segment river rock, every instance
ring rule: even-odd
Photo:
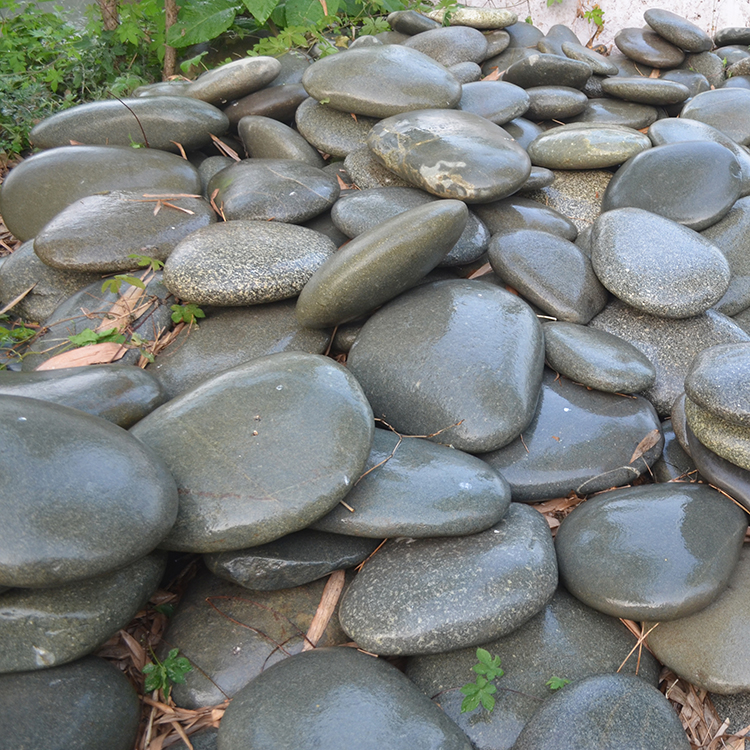
[[[459,201],[446,200],[432,202],[406,211],[360,235],[324,262],[315,272],[300,293],[296,308],[298,320],[305,326],[311,328],[322,328],[350,321],[374,309],[409,288],[437,265],[448,253],[463,233],[468,215],[466,205]]]
[[[402,178],[386,167],[381,162],[365,144],[351,151],[344,160],[344,168],[358,188],[365,190],[387,187],[407,187],[415,190],[411,182]]]
[[[275,58],[266,56],[254,56],[241,58],[204,72],[186,88],[184,95],[216,105],[224,104],[228,101],[239,99],[265,87],[279,75],[282,67],[280,61]]]
[[[413,35],[404,43],[405,47],[418,50],[446,67],[462,62],[469,62],[480,63],[486,58],[487,42],[483,34],[475,28],[457,25],[433,29]]]
[[[470,26],[477,29],[503,29],[517,23],[517,15],[508,9],[502,8],[459,7],[451,11],[448,23],[452,26]],[[445,18],[445,9],[437,9],[427,13],[428,17],[432,18],[442,23]]]
[[[655,79],[640,77],[619,76],[602,80],[602,88],[605,93],[622,100],[657,106],[663,106],[680,103],[686,100],[690,94],[689,89],[681,83],[663,79]]]
[[[135,745],[140,713],[140,704],[134,688],[120,671],[99,658],[89,657],[74,663],[45,670],[4,676],[0,677],[0,722],[3,727],[3,743],[12,748],[50,748],[75,747],[79,750],[98,750],[104,746],[111,750],[129,750]]]
[[[522,148],[527,149],[529,144],[539,135],[544,131],[540,126],[522,117],[517,117],[502,126],[505,131],[514,138]]]
[[[476,81],[462,85],[462,95],[456,109],[479,115],[498,125],[502,125],[524,114],[529,106],[529,96],[523,88],[501,81]]]
[[[166,554],[153,553],[119,570],[89,579],[42,590],[15,588],[0,595],[0,610],[4,614],[0,623],[0,673],[15,672],[44,669],[73,661],[89,654],[128,624],[157,588],[166,567]]]
[[[540,54],[534,54],[510,65],[503,75],[503,80],[526,89],[537,86],[554,85],[564,86],[581,89],[592,74],[592,68],[587,63],[556,55]]]
[[[425,285],[404,294],[384,307],[367,321],[350,352],[347,365],[364,389],[375,413],[405,434],[430,435],[440,432],[438,440],[468,452],[484,452],[497,449],[513,440],[527,425],[533,415],[543,368],[543,344],[540,325],[531,309],[517,297],[487,282],[462,280],[446,280]]]
[[[234,220],[216,224],[194,232],[177,245],[165,266],[164,277],[167,288],[180,299],[189,303],[225,306],[240,306],[279,301],[297,295],[313,274],[336,249],[333,242],[314,230],[279,222],[243,220]]]
[[[281,122],[287,122],[294,119],[295,113],[300,104],[309,97],[301,83],[287,83],[281,85],[271,86],[257,91],[227,105],[223,111],[227,116],[232,127],[236,127],[240,120],[246,116],[260,116],[272,118]]]
[[[389,13],[387,17],[387,22],[393,31],[402,33],[410,36],[434,29],[441,28],[442,24],[434,19],[414,10],[403,10]]]
[[[177,193],[200,194],[201,186],[197,171],[189,162],[176,155],[153,149],[134,149],[128,146],[63,146],[33,155],[14,168],[4,180],[0,208],[4,222],[13,235],[22,240],[33,238],[53,217],[69,205],[83,197],[105,191],[119,190],[132,191],[140,190],[154,194]]]
[[[258,358],[218,375],[157,409],[131,429],[134,435],[163,455],[175,478],[180,492],[180,506],[175,526],[162,544],[163,548],[189,551],[216,552],[261,545],[308,526],[335,506],[361,474],[370,450],[373,434],[372,412],[361,389],[349,372],[331,360],[312,354],[286,352]]]
[[[514,195],[499,201],[475,206],[474,211],[486,225],[491,234],[505,233],[523,229],[536,230],[556,235],[571,241],[575,240],[578,234],[576,226],[567,216],[534,200]]]
[[[314,167],[322,167],[324,163],[322,158],[318,151],[305,140],[298,132],[286,125],[272,118],[254,116],[242,117],[238,125],[238,131],[247,152],[251,158],[287,159],[304,162]]]
[[[530,102],[526,115],[533,120],[556,120],[571,117],[581,113],[586,106],[588,100],[585,94],[577,89],[565,86],[548,85],[531,87],[526,89]]]
[[[708,51],[713,48],[713,41],[709,35],[697,26],[678,15],[667,10],[653,8],[644,11],[644,19],[658,35],[674,45],[684,50],[696,53]]]
[[[400,45],[385,45],[352,50],[342,54],[332,55],[317,61],[305,71],[302,82],[309,94],[319,101],[327,99],[332,108],[343,112],[380,118],[414,110],[452,108],[461,98],[461,86],[445,67],[419,51]]]
[[[534,502],[566,495],[572,491],[584,495],[630,482],[648,470],[660,455],[662,442],[658,419],[649,402],[640,397],[631,398],[587,389],[545,369],[541,393],[534,418],[518,439],[502,449],[480,456],[506,479],[511,487],[512,499],[517,502]]]
[[[34,587],[56,586],[102,574],[132,563],[155,548],[174,524],[177,507],[176,486],[163,461],[114,424],[71,408],[36,399],[4,395],[0,396],[3,442],[2,540],[0,566],[0,585]]]
[[[434,109],[406,113],[387,118],[374,126],[367,139],[368,146],[387,167],[405,179],[433,194],[446,198],[457,198],[471,203],[498,200],[516,191],[529,176],[531,165],[526,152],[498,126],[479,116],[468,112]]]
[[[483,531],[502,519],[510,504],[510,489],[504,479],[476,457],[418,438],[403,439],[391,431],[377,429],[365,474],[346,497],[346,506],[339,504],[328,514],[314,523],[313,528],[334,533],[376,538],[391,537],[412,537],[462,536]]]
[[[685,413],[688,425],[701,443],[715,453],[734,464],[744,469],[750,470],[750,428],[745,424],[739,424],[735,421],[731,422],[700,406],[687,397],[685,403]]]
[[[690,615],[709,605],[726,587],[739,556],[747,525],[746,513],[727,497],[702,484],[669,483],[613,490],[589,499],[574,509],[561,523],[556,540],[561,579],[570,592],[593,608],[616,617],[638,620],[673,620]]]
[[[438,653],[481,644],[515,630],[541,609],[552,595],[557,585],[557,570],[549,527],[538,512],[526,506],[512,503],[504,519],[489,530],[471,536],[440,539],[390,540],[370,559],[347,591],[341,604],[340,619],[343,628],[363,649],[380,654],[423,654]]]
[[[383,747],[405,750],[421,746],[426,738],[441,750],[470,750],[471,746],[463,732],[398,670],[386,662],[347,648],[319,649],[298,655],[268,669],[237,695],[224,716],[218,733],[221,750],[240,750],[251,747],[282,747],[295,750],[317,745],[336,750],[352,747],[354,743],[363,750],[378,750]],[[342,688],[350,698],[341,702]]]
[[[742,145],[750,145],[750,91],[744,89],[730,88],[722,88],[701,93],[691,99],[684,107],[681,113],[681,117],[698,120],[716,128],[736,142]]]
[[[211,135],[221,136],[229,129],[229,121],[225,114],[209,104],[183,96],[159,96],[152,97],[90,102],[62,110],[36,124],[28,136],[35,147],[45,149],[70,145],[71,140],[86,145],[147,146],[154,149],[178,152],[177,142],[187,151],[193,151],[211,144]]]
[[[685,53],[678,47],[668,41],[650,29],[624,28],[617,33],[614,40],[618,49],[630,59],[637,63],[641,63],[656,68],[677,68],[685,58]]]
[[[656,108],[648,105],[605,98],[590,98],[588,102],[586,108],[578,115],[569,119],[569,124],[586,122],[602,125],[618,125],[638,130],[648,126],[657,120],[658,112]],[[603,97],[603,91],[599,96]]]
[[[594,75],[607,76],[618,75],[618,68],[605,57],[594,50],[582,45],[577,41],[570,40],[561,42],[561,51],[569,58],[583,62],[590,66]]]
[[[309,96],[298,108],[295,115],[297,128],[307,141],[321,151],[336,157],[345,157],[361,146],[365,145],[367,136],[372,127],[379,121],[375,118],[359,116],[355,119],[349,114],[339,111]]]

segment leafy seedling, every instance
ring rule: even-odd
[[[145,290],[145,285],[142,280],[134,276],[123,274],[118,274],[104,281],[101,289],[102,293],[110,291],[114,294],[118,294],[123,283],[125,283]]]
[[[205,318],[205,314],[201,308],[195,304],[183,304],[185,305],[175,304],[170,307],[172,311],[171,319],[175,324],[183,322],[187,324],[191,324],[195,323],[197,319]]]
[[[68,337],[69,341],[76,346],[80,347],[88,345],[109,342],[121,344],[125,343],[126,338],[124,334],[119,333],[117,329],[113,328],[102,331],[95,331],[90,328],[86,328],[78,334],[72,335]]]
[[[162,690],[167,698],[173,684],[184,684],[185,676],[193,668],[187,658],[178,656],[180,650],[176,648],[169,651],[168,655],[162,663],[154,654],[154,661],[144,666],[142,672],[146,676],[144,688],[147,693],[156,690]]]
[[[570,683],[570,680],[562,678],[556,676],[552,676],[545,684],[549,687],[550,690],[554,691],[558,690],[566,685]]]
[[[489,652],[479,647],[476,652],[478,663],[471,668],[477,675],[475,683],[468,683],[461,688],[461,692],[466,696],[463,700],[461,706],[461,713],[475,710],[481,704],[488,711],[492,711],[495,705],[493,694],[498,690],[493,683],[495,679],[503,676],[504,672],[500,667],[500,656],[492,657]]]
[[[150,256],[137,254],[129,254],[127,257],[135,260],[138,266],[144,268],[148,267],[151,270],[155,272],[160,270],[164,267],[164,262]]]

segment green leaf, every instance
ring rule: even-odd
[[[184,75],[186,74],[192,66],[200,64],[203,57],[208,54],[208,51],[203,51],[195,56],[180,63],[180,68]]]
[[[230,28],[236,16],[237,3],[232,0],[205,0],[187,6],[178,18],[177,23],[170,27],[167,33],[167,44],[176,48],[180,48],[202,43],[212,40]]]
[[[77,346],[83,346],[100,342],[99,340],[98,334],[90,328],[86,328],[80,333],[75,335],[69,336],[69,341]]]
[[[175,304],[170,307],[172,311],[171,319],[175,323],[183,322],[189,324],[195,323],[197,319],[205,318],[205,314],[201,308],[195,304],[189,304],[183,305]]]
[[[166,616],[166,617],[170,617],[174,614],[175,608],[173,604],[168,603],[166,604],[158,605],[154,606],[154,610]]]
[[[487,690],[480,695],[480,699],[483,706],[487,711],[493,711],[495,704],[495,700],[489,692],[495,692],[496,688],[494,686],[490,686],[494,689],[491,691]]]
[[[464,698],[461,705],[461,713],[475,710],[479,706],[480,698],[479,696],[469,696]]]
[[[285,4],[286,20],[288,26],[311,26],[316,24],[324,18],[325,14],[322,6],[319,0],[287,0]]]
[[[136,260],[139,267],[150,267],[152,270],[157,271],[164,267],[164,262],[150,256],[137,254],[130,254],[125,257]],[[199,58],[208,53],[205,52],[200,55],[195,57]]]
[[[279,3],[279,0],[242,0],[244,5],[250,13],[260,25],[264,25]]]
[[[467,683],[459,689],[464,695],[471,696],[478,694],[481,690],[480,686],[475,683]]]
[[[550,689],[554,691],[559,689],[570,683],[570,680],[563,678],[553,676],[545,683]]]
[[[118,274],[115,278],[116,278],[123,282],[128,284],[145,290],[146,287],[143,281],[137,277],[128,275],[122,275]]]

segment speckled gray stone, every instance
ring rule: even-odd
[[[366,138],[370,130],[378,121],[377,119],[360,115],[354,118],[350,114],[339,111],[310,97],[301,103],[295,114],[295,121],[298,129],[308,142],[321,151],[336,157],[345,157],[357,148],[365,145]]]
[[[172,695],[177,705],[190,708],[214,705],[232,696],[271,665],[301,651],[305,643],[304,639],[320,601],[326,581],[322,580],[293,588],[275,591],[251,591],[236,584],[222,580],[203,570],[189,585],[164,635],[163,652],[176,647],[196,666],[186,676],[185,683],[173,685]],[[345,643],[348,637],[341,631],[336,610],[318,642],[321,647]]]
[[[384,187],[406,187],[414,189],[412,183],[393,172],[382,164],[366,145],[362,145],[351,151],[346,157],[344,161],[345,168],[358,188],[362,190]]]
[[[387,19],[389,25],[394,31],[409,35],[413,35],[433,29],[440,28],[441,24],[437,21],[425,15],[414,10],[405,10],[392,12],[388,14]]]
[[[487,42],[483,34],[475,28],[457,25],[433,29],[413,35],[404,43],[405,47],[414,49],[419,51],[447,67],[462,62],[469,62],[480,63],[486,58]]]
[[[340,189],[335,178],[322,170],[303,162],[284,159],[247,159],[228,167],[215,175],[209,183],[207,191],[224,213],[227,221],[242,219],[294,223],[301,223],[318,215],[331,207],[338,197]]]
[[[470,203],[497,200],[515,192],[529,176],[531,165],[526,152],[500,127],[479,116],[469,112],[433,109],[406,113],[387,118],[373,127],[367,139],[368,146],[387,167],[416,186],[440,197],[464,200]]]
[[[340,534],[348,534],[373,538],[459,536],[480,532],[500,521],[507,511],[510,500],[510,489],[502,477],[476,457],[418,438],[402,440],[393,432],[376,429],[373,446],[367,465],[368,474],[364,476],[346,497],[346,507],[340,504],[328,514],[314,523],[313,528]]]
[[[157,588],[166,567],[166,554],[152,553],[129,565],[114,572],[53,588],[38,590],[15,588],[0,595],[0,610],[3,614],[0,624],[0,673],[19,672],[42,669],[70,662],[92,653],[95,649],[128,624]]]
[[[462,95],[456,109],[480,115],[498,125],[502,125],[524,114],[529,106],[529,95],[520,87],[501,81],[478,81],[462,85]]]
[[[519,189],[519,194],[527,194],[531,192],[535,192],[551,185],[555,180],[555,176],[552,171],[542,167],[532,166],[531,172],[528,179]],[[576,227],[576,232],[578,231]]]
[[[166,287],[180,299],[189,303],[225,306],[239,306],[278,301],[297,295],[315,271],[336,249],[334,243],[322,234],[306,228],[279,222],[237,220],[216,224],[193,233],[178,244],[165,265],[164,276]]]
[[[655,386],[643,393],[654,405],[660,416],[668,416],[676,398],[683,390],[684,379],[694,356],[704,349],[719,344],[750,341],[750,336],[729,318],[712,310],[695,317],[677,320],[660,318],[638,311],[615,299],[597,316],[591,321],[590,326],[619,336],[641,351],[654,365],[657,375]]]
[[[407,289],[433,269],[448,253],[463,233],[468,215],[466,205],[460,201],[446,200],[430,202],[425,205],[410,209],[387,220],[355,238],[324,262],[313,274],[300,293],[296,308],[297,318],[305,327],[322,328],[350,321],[378,307]]]
[[[683,108],[681,116],[690,119],[696,119],[716,128],[741,145],[748,145],[750,141],[750,91],[744,89],[730,88],[722,88],[699,94],[691,99]]]
[[[739,556],[747,525],[747,514],[728,497],[705,485],[682,483],[667,483],[613,490],[588,499],[563,519],[555,539],[561,579],[568,590],[591,607],[616,617],[633,619],[666,621],[688,616],[708,606],[726,587]]]
[[[595,275],[590,260],[570,241],[550,233],[531,229],[519,229],[494,235],[488,247],[489,262],[497,275],[544,312],[560,320],[584,324],[602,310],[607,302],[608,294]]]
[[[0,723],[3,727],[3,744],[10,748],[51,748],[74,747],[78,750],[98,750],[104,746],[110,750],[131,750],[135,743],[139,722],[140,704],[134,688],[120,671],[102,659],[90,657],[71,664],[50,669],[0,677]]]
[[[503,80],[525,88],[548,85],[570,86],[577,89],[581,89],[593,72],[591,66],[584,62],[554,55],[541,54],[537,53],[512,64],[503,75]]]
[[[385,45],[353,50],[321,59],[305,70],[302,82],[309,94],[319,101],[327,98],[331,107],[343,112],[379,118],[391,116],[403,112],[428,108],[442,109],[455,106],[461,97],[460,85],[444,66],[419,51],[400,45]]]
[[[661,456],[651,467],[655,482],[669,482],[673,480],[686,481],[695,481],[697,477],[696,465],[690,455],[682,448],[673,428],[671,418],[662,422],[662,431],[664,438],[664,445]],[[714,481],[715,486],[720,486]]]
[[[159,96],[152,97],[90,102],[62,110],[36,124],[29,134],[30,141],[37,148],[45,149],[70,145],[71,140],[84,144],[105,146],[109,145],[130,146],[134,144],[145,146],[144,133],[150,148],[178,152],[177,142],[187,151],[193,151],[211,144],[211,134],[220,137],[229,129],[229,119],[219,110],[209,104],[182,96]]]
[[[167,400],[167,394],[159,381],[149,372],[131,365],[108,364],[37,372],[20,372],[0,371],[0,394],[22,396],[51,402],[77,409],[107,420],[127,429],[140,419]]]
[[[543,368],[543,343],[540,325],[530,308],[519,298],[487,282],[462,280],[446,280],[425,285],[404,294],[381,309],[367,321],[350,352],[347,365],[364,389],[376,415],[382,417],[402,433],[424,435],[440,432],[436,439],[468,452],[483,452],[496,449],[516,438],[532,418]]]
[[[272,118],[255,116],[245,116],[238,122],[238,132],[249,156],[253,158],[288,159],[302,161],[315,167],[322,167],[324,163],[322,158],[318,151],[305,140],[298,132],[286,125]]]
[[[540,126],[522,117],[517,117],[502,126],[504,130],[516,140],[522,148],[527,149],[529,144],[539,135],[544,131]]]
[[[581,123],[586,122],[604,125],[618,125],[636,129],[647,127],[658,118],[658,110],[654,107],[648,105],[605,98],[591,98],[582,113],[570,119],[569,123]],[[603,91],[598,96],[603,97]]]
[[[217,105],[224,104],[230,100],[241,98],[263,88],[270,83],[279,75],[282,67],[280,61],[272,57],[264,56],[246,57],[239,59],[204,72],[186,88],[185,95]]]
[[[300,351],[321,355],[329,344],[329,331],[305,329],[296,320],[294,300],[245,307],[205,309],[206,318],[199,321],[199,325],[184,328],[172,344],[157,354],[153,363],[146,370],[156,376],[170,398],[175,397],[222,371],[259,357],[283,351]]]
[[[585,386],[612,393],[636,393],[652,386],[657,375],[652,364],[641,352],[624,340],[600,330],[562,321],[548,321],[543,324],[546,358],[550,366],[559,373]]]
[[[531,87],[526,89],[530,100],[526,115],[529,119],[537,121],[542,120],[553,120],[566,119],[581,113],[585,108],[588,100],[585,94],[580,90],[566,86],[548,85]]]
[[[743,45],[750,45],[750,26],[746,27],[729,27],[718,30],[714,35],[714,42],[717,47],[724,45],[738,44]]]
[[[677,674],[697,686],[720,694],[743,693],[750,691],[750,653],[748,648],[750,615],[750,551],[744,548],[726,590],[709,606],[689,617],[659,624],[648,637],[649,645],[657,656]],[[648,629],[655,623],[644,623]]]
[[[128,146],[62,146],[33,155],[14,168],[5,179],[0,200],[0,210],[7,228],[20,240],[32,239],[55,215],[80,198],[103,191],[120,190],[141,190],[155,194],[168,193],[200,194],[201,185],[197,170],[187,161],[179,156],[154,149],[134,149]]]
[[[725,81],[725,76],[723,63],[722,59],[712,52],[703,52],[701,53],[690,53],[686,55],[685,60],[679,68],[699,73],[705,76],[711,86],[718,88],[722,87]]]
[[[644,12],[644,19],[659,35],[681,49],[692,52],[702,52],[711,50],[713,46],[713,40],[704,30],[675,13],[662,9],[651,8]]]
[[[380,654],[432,654],[481,644],[517,629],[545,605],[557,587],[557,567],[549,527],[539,513],[526,506],[512,504],[503,521],[484,532],[467,537],[415,540],[390,540],[364,567],[344,596],[339,616],[343,628],[363,649]]]
[[[579,43],[570,41],[563,41],[561,44],[561,51],[568,57],[572,59],[587,63],[592,69],[593,75],[617,75],[619,69],[605,57],[594,50],[584,46]]]
[[[306,353],[286,352],[258,358],[220,374],[154,411],[130,432],[162,455],[175,478],[181,497],[176,525],[162,543],[163,548],[190,551],[215,552],[261,545],[303,528],[332,509],[343,498],[362,471],[370,451],[373,433],[372,411],[361,389],[349,372],[330,359]]]
[[[533,502],[566,495],[572,491],[584,495],[627,483],[644,474],[661,453],[661,441],[658,418],[650,404],[643,397],[630,398],[588,389],[545,369],[541,393],[534,418],[519,438],[503,449],[480,456],[511,484],[512,500],[520,502]],[[637,448],[645,439],[650,445],[638,454]]]
[[[164,262],[178,242],[191,233],[216,221],[216,215],[208,202],[200,197],[165,198],[165,203],[146,195],[153,195],[153,191],[147,190],[141,192],[110,192],[85,197],[73,203],[58,214],[34,238],[34,251],[41,260],[55,268],[80,272],[119,273],[138,268],[137,260],[128,255],[146,255]]]
[[[241,750],[252,747],[282,747],[293,750],[322,745],[332,750],[343,750],[356,746],[362,750],[379,750],[384,747],[403,750],[421,747],[426,739],[440,750],[470,750],[471,746],[463,732],[398,670],[386,662],[347,648],[309,650],[270,668],[239,693],[224,716],[219,730],[219,742],[222,750]],[[341,700],[342,688],[348,697],[346,701]]]
[[[515,750],[616,750],[626,747],[630,750],[688,750],[691,746],[672,706],[657,689],[634,675],[609,674],[589,677],[560,689],[540,707],[524,728],[514,746]]]
[[[132,563],[155,548],[173,525],[177,509],[176,486],[166,467],[157,455],[114,424],[69,407],[31,398],[6,395],[0,396],[3,452],[2,461],[0,585],[35,587],[56,586],[99,575]]]
[[[685,58],[685,53],[680,49],[650,29],[624,28],[615,35],[615,44],[623,54],[635,62],[658,68],[674,68],[679,66]]]
[[[466,682],[477,659],[474,647],[448,653],[408,658],[406,666],[406,675],[439,705],[467,734],[475,747],[484,750],[509,750],[523,727],[543,700],[553,695],[546,684],[550,677],[550,671],[571,681],[602,673],[614,673],[624,661],[623,673],[634,673],[638,667],[638,675],[650,684],[657,686],[660,666],[647,650],[643,648],[638,665],[638,651],[628,656],[636,640],[621,623],[584,605],[560,587],[547,605],[520,628],[503,637],[482,646],[492,654],[500,656],[504,675],[497,682],[496,705],[491,714],[482,709],[460,714],[460,705],[464,697],[459,688]]]
[[[235,128],[241,118],[247,116],[260,116],[269,117],[283,122],[287,122],[294,119],[295,113],[300,104],[309,97],[301,83],[286,83],[286,84],[270,86],[248,95],[226,106],[223,111],[229,119],[230,125]]]
[[[210,571],[217,576],[252,590],[273,590],[293,588],[319,579],[337,570],[351,568],[361,563],[372,554],[380,543],[380,539],[370,539],[309,529],[305,529],[264,545],[243,550],[207,554],[202,557]]]
[[[622,100],[657,106],[662,106],[680,103],[686,100],[690,94],[689,88],[680,83],[662,79],[654,79],[641,77],[619,76],[602,80],[602,88],[605,93]]]
[[[452,26],[468,26],[478,29],[501,29],[517,23],[517,14],[505,8],[496,8],[460,7],[450,12],[448,23]],[[444,9],[438,9],[426,14],[430,17],[442,23],[446,14]]]
[[[483,76],[480,65],[468,61],[453,65],[448,68],[449,71],[459,83],[463,86],[469,83],[479,81]]]
[[[712,451],[728,461],[744,469],[750,470],[750,426],[726,420],[693,402],[690,398],[685,398],[685,412],[687,424],[701,443]]]
[[[556,210],[546,206],[535,200],[514,195],[499,201],[475,206],[474,211],[482,220],[493,235],[498,233],[513,231],[519,229],[532,229],[554,234],[571,241],[575,240],[578,234],[576,226],[568,217]]]

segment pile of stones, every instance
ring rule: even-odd
[[[392,13],[391,30],[316,61],[300,53],[236,60],[190,81],[144,86],[132,99],[75,106],[36,125],[31,138],[40,150],[10,172],[0,194],[2,219],[22,244],[0,267],[0,300],[42,328],[23,350],[6,350],[0,380],[0,746],[130,749],[139,723],[139,698],[124,676],[93,653],[136,615],[185,554],[200,554],[203,562],[170,623],[160,657],[176,647],[195,667],[171,692],[176,705],[192,709],[232,700],[219,727],[192,737],[195,748],[421,747],[517,749],[689,748],[677,715],[657,688],[661,664],[716,697],[750,692],[750,555],[743,546],[750,509],[750,100],[750,28],[723,29],[713,37],[668,11],[648,10],[645,29],[623,29],[608,57],[587,48],[564,26],[544,33],[507,11],[463,9],[449,16]],[[502,658],[494,709],[460,712],[478,645]],[[148,361],[143,347],[168,335],[178,300],[206,313]],[[120,330],[127,341],[94,344],[84,366],[70,368],[71,338]],[[322,596],[344,592],[330,621],[311,629]],[[561,520],[539,513],[565,497],[588,497]],[[642,622],[650,651],[639,648],[619,618]],[[735,728],[749,724],[747,700],[738,698]],[[547,684],[554,675],[570,682],[553,694]]]

